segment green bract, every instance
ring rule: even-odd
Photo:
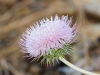
[[[57,62],[59,57],[63,57],[63,59],[66,54],[70,54],[71,51],[72,53],[72,49],[73,49],[71,45],[69,44],[67,44],[63,46],[64,47],[56,50],[55,49],[51,49],[49,53],[45,54],[41,60],[40,64],[43,64],[45,62],[48,64],[46,65],[53,63],[54,64],[55,59]],[[39,57],[34,58],[34,60],[38,59],[42,56],[37,56]]]

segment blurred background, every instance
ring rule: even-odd
[[[85,75],[81,73],[80,73],[65,65],[62,62],[56,63],[56,61],[54,66],[48,66],[47,68],[46,64],[42,65],[39,64],[39,61],[35,61],[31,62],[33,60],[25,57],[24,58],[22,57],[26,55],[18,51],[20,50],[19,46],[19,39],[21,36],[21,35],[25,30],[28,27],[37,21],[47,17],[50,18],[50,16],[53,16],[57,14],[60,16],[65,15],[73,16],[73,23],[77,22],[78,29],[78,33],[76,37],[77,39],[73,46],[75,50],[73,51],[71,55],[66,55],[66,59],[75,65],[86,70],[91,71],[96,73],[100,73],[100,0],[0,0],[0,75]]]

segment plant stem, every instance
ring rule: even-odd
[[[63,63],[76,70],[87,75],[100,75],[100,74],[96,74],[82,69],[75,66],[66,60],[62,57],[59,57],[59,61],[60,59]]]

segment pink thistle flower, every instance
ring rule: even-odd
[[[38,21],[34,26],[30,26],[30,28],[27,28],[25,33],[22,34],[22,38],[20,40],[20,46],[22,49],[21,51],[24,53],[29,53],[29,57],[46,56],[44,55],[51,52],[51,49],[57,50],[62,48],[65,46],[63,45],[69,44],[73,42],[73,38],[74,38],[77,32],[76,25],[75,23],[71,28],[72,20],[72,16],[68,21],[68,16],[62,16],[61,18],[56,15],[53,20],[52,16],[50,20],[47,17],[45,21],[45,19],[42,19],[39,23],[38,25]]]

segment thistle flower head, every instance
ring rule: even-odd
[[[22,34],[22,38],[20,40],[20,46],[22,49],[20,50],[24,53],[28,53],[29,55],[29,57],[41,58],[39,57],[43,56],[43,59],[40,61],[42,62],[46,60],[48,64],[50,61],[54,61],[54,60],[59,58],[57,57],[62,57],[66,54],[67,54],[69,50],[71,50],[70,42],[71,44],[73,41],[74,36],[75,36],[77,31],[76,26],[76,25],[75,23],[72,27],[71,25],[72,23],[72,19],[71,17],[68,21],[68,16],[62,16],[61,18],[56,15],[54,18],[52,16],[51,19],[45,18],[47,19],[42,19],[39,23],[37,22],[34,26],[30,26],[30,27],[26,29],[25,33]]]

